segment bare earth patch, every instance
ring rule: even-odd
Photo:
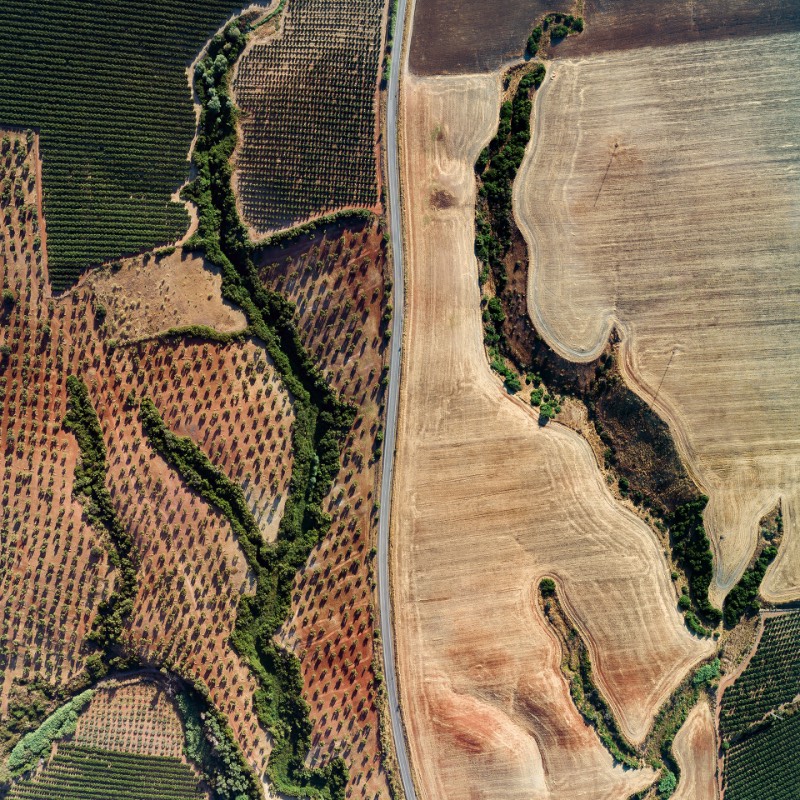
[[[400,684],[410,745],[422,796],[434,798],[623,798],[652,781],[652,772],[622,771],[575,709],[559,666],[559,646],[537,608],[534,592],[543,573],[557,577],[570,614],[588,641],[597,679],[630,739],[642,740],[658,707],[691,666],[711,651],[711,644],[694,639],[683,626],[665,560],[651,529],[613,500],[587,442],[561,425],[539,426],[531,408],[508,397],[489,368],[483,346],[477,267],[473,251],[475,187],[473,162],[497,125],[500,94],[498,75],[409,79],[405,88],[404,159],[408,238],[406,339],[394,506],[393,565]],[[431,199],[442,188],[454,199],[444,207]]]
[[[673,750],[681,771],[678,788],[673,796],[674,800],[713,800],[717,797],[715,728],[714,717],[708,703],[703,697],[692,710],[681,728],[675,736]]]
[[[223,301],[221,294],[221,275],[218,269],[196,254],[179,249],[160,258],[149,254],[124,260],[118,269],[105,268],[89,274],[88,278],[100,302],[106,307],[108,314],[107,323],[112,334],[122,341],[155,335],[168,329],[196,325],[207,326],[221,332],[241,331],[246,325],[246,320],[241,311]]]
[[[528,309],[538,329],[562,355],[588,361],[604,344],[613,324],[625,335],[623,369],[631,386],[667,420],[693,476],[711,498],[705,517],[715,551],[717,570],[711,598],[718,604],[746,566],[756,544],[759,519],[782,498],[786,533],[784,544],[765,581],[764,594],[780,602],[800,597],[800,540],[796,521],[800,503],[800,422],[797,383],[800,366],[800,324],[796,312],[800,275],[797,241],[800,96],[795,77],[800,67],[800,35],[794,33],[617,53],[555,62],[535,104],[535,132],[515,187],[515,211],[532,251]]]

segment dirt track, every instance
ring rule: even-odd
[[[711,498],[705,517],[717,556],[717,603],[745,568],[756,541],[758,520],[783,497],[786,534],[781,552],[766,577],[765,592],[773,601],[800,597],[800,540],[796,519],[800,503],[800,419],[796,378],[800,369],[800,323],[795,312],[800,280],[796,230],[800,220],[796,174],[800,153],[796,133],[800,118],[800,95],[794,78],[800,68],[800,35],[796,33],[610,54],[555,63],[536,103],[536,132],[514,190],[519,225],[533,246],[528,305],[538,328],[562,354],[587,358],[602,345],[613,323],[627,334],[623,370],[637,392],[668,419],[691,472]]]
[[[404,126],[408,303],[394,502],[393,560],[398,666],[410,746],[422,798],[620,798],[647,784],[652,775],[615,769],[609,756],[575,710],[559,668],[560,652],[533,600],[537,580],[545,571],[559,578],[566,604],[589,641],[598,679],[630,738],[642,739],[657,707],[690,666],[710,651],[711,645],[689,636],[677,611],[666,564],[652,531],[612,500],[586,442],[562,426],[539,427],[530,409],[508,397],[488,367],[482,341],[477,274],[472,242],[475,186],[471,164],[496,127],[500,88],[497,76],[409,79],[405,88]]]

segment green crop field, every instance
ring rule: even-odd
[[[235,0],[100,0],[91,4],[78,0],[3,0],[0,29],[0,125],[29,127],[40,131],[50,274],[55,291],[63,290],[73,283],[85,267],[174,240],[183,234],[188,222],[185,208],[169,199],[188,177],[187,154],[196,125],[186,71],[206,41],[237,7]]]
[[[745,739],[731,748],[726,759],[726,783],[725,800],[797,800],[800,794],[800,713],[789,718],[774,722],[767,730]]]
[[[759,721],[771,710],[794,699],[800,692],[800,612],[766,619],[764,632],[756,652],[746,669],[733,685],[726,690],[723,696],[720,723],[723,736],[729,739],[743,732],[749,726]]]
[[[238,192],[245,220],[260,233],[286,228],[315,216],[341,208],[372,207],[377,201],[375,146],[376,134],[375,98],[381,53],[381,23],[385,0],[293,0],[287,4],[281,37],[257,43],[243,56],[234,85],[236,102],[243,112],[241,149],[238,158]]]
[[[16,784],[8,795],[8,800],[107,800],[196,800],[206,796],[198,787],[198,778],[190,766],[175,758],[137,755],[62,744],[55,755],[42,771],[33,778]]]

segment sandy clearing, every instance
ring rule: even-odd
[[[560,669],[557,643],[537,609],[533,591],[545,571],[559,578],[565,602],[589,641],[598,678],[628,735],[640,741],[656,709],[688,668],[710,652],[712,644],[694,639],[682,625],[665,561],[651,530],[617,505],[606,488],[588,444],[575,433],[556,424],[540,429],[531,410],[507,397],[489,369],[483,349],[476,264],[473,251],[475,183],[471,164],[496,127],[500,93],[498,75],[411,79],[405,85],[404,159],[408,246],[407,273],[408,308],[394,502],[393,565],[400,684],[413,759],[422,796],[440,798],[625,797],[648,782],[653,775],[614,768],[610,757],[576,712]],[[448,208],[435,207],[430,198],[443,190],[453,196]]]
[[[514,190],[518,220],[532,250],[528,308],[540,331],[561,354],[587,360],[602,346],[613,323],[626,334],[624,369],[633,388],[649,402],[657,392],[656,408],[667,418],[692,474],[711,498],[705,517],[716,551],[717,574],[711,597],[718,603],[744,569],[756,543],[758,521],[782,497],[787,522],[784,546],[765,579],[765,595],[779,602],[800,596],[800,544],[796,519],[800,502],[800,420],[796,377],[800,368],[800,320],[795,310],[800,287],[800,259],[797,251],[800,96],[795,77],[800,67],[800,33],[649,49],[555,62],[535,104],[535,133]]]
[[[683,725],[675,736],[673,750],[676,759],[681,770],[681,774],[677,790],[673,796],[674,800],[716,800],[717,794],[716,769],[716,743],[714,718],[708,701],[702,697],[689,714]]]
[[[161,258],[148,254],[124,260],[120,269],[113,270],[106,268],[89,274],[88,281],[93,287],[101,303],[108,308],[107,324],[115,337],[122,341],[155,335],[168,329],[196,325],[207,326],[221,332],[232,332],[244,329],[247,323],[243,313],[223,300],[221,294],[221,272],[200,256],[179,249]]]

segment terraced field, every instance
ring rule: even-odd
[[[795,377],[800,367],[800,324],[793,312],[800,281],[796,241],[798,214],[796,171],[800,152],[796,132],[800,118],[800,95],[794,77],[800,67],[800,35],[783,33],[766,38],[745,38],[630,51],[555,62],[535,103],[535,133],[515,186],[515,211],[529,244],[532,261],[528,297],[530,315],[550,344],[565,357],[587,361],[603,347],[614,325],[625,337],[622,366],[628,381],[668,421],[691,472],[711,500],[704,515],[716,556],[716,581],[711,597],[718,605],[748,563],[757,541],[759,520],[782,499],[786,530],[781,550],[766,575],[763,592],[770,600],[785,601],[800,596],[800,533],[797,522],[800,478],[800,434]]]

